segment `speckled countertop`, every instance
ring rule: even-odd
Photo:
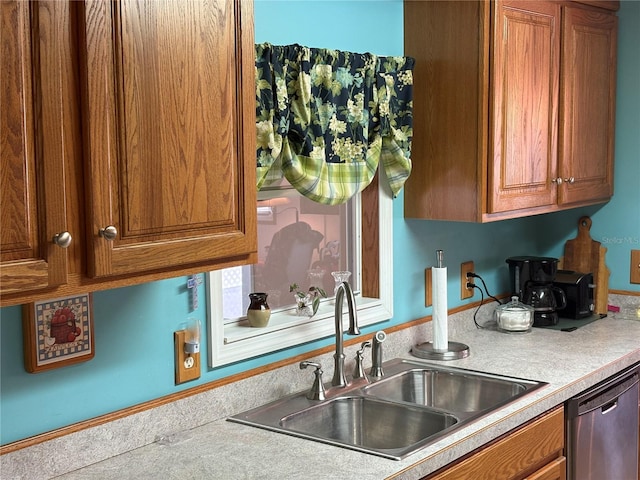
[[[302,477],[320,479],[418,479],[559,404],[630,365],[640,361],[640,322],[620,313],[601,319],[571,332],[535,328],[528,334],[512,335],[472,328],[450,328],[449,340],[465,343],[470,346],[471,355],[465,359],[443,362],[447,365],[543,381],[548,385],[400,461],[391,460],[230,422],[221,419],[162,439],[158,441],[58,477],[64,479],[98,479],[103,480],[129,478],[144,479],[297,479]],[[385,351],[385,357],[402,356],[413,359],[408,352],[411,345],[422,341],[420,327],[395,333]]]

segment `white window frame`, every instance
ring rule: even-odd
[[[263,328],[254,328],[248,327],[245,320],[225,324],[222,305],[222,275],[220,271],[207,272],[207,315],[209,338],[209,367],[217,367],[248,359],[307,342],[329,337],[335,335],[334,314],[335,304],[332,300],[322,302],[316,314],[310,318],[296,316],[289,310],[272,313],[268,326]],[[379,211],[379,298],[362,297],[360,293],[356,294],[359,327],[362,327],[389,320],[393,314],[393,200],[384,175],[378,183]],[[357,225],[358,244],[361,245],[361,225]],[[357,209],[359,213],[357,222],[361,222],[361,209],[358,205]],[[343,323],[347,317],[345,308],[343,314]],[[357,255],[361,255],[360,248]]]

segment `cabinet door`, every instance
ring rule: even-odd
[[[489,479],[494,480],[511,480],[517,478],[524,478],[529,471],[536,469],[529,478],[539,480],[550,480],[555,479],[564,480],[566,473],[566,459],[562,455],[564,448],[564,408],[560,407],[514,431],[460,461],[425,478],[431,480]],[[537,467],[546,464],[541,468]]]
[[[247,257],[257,250],[256,223],[254,59],[252,2],[228,0],[115,1],[88,0],[84,3],[82,36],[84,40],[82,69],[87,201],[88,255],[88,275],[96,277],[168,269],[199,264],[210,267],[222,259]]]
[[[561,457],[554,460],[534,473],[526,477],[524,480],[566,480],[566,457]]]
[[[2,72],[2,86],[0,90],[1,172],[1,185],[0,198],[1,206],[0,249],[1,269],[0,294],[37,290],[67,283],[67,250],[51,242],[55,235],[65,233],[64,175],[62,138],[59,133],[60,111],[52,107],[50,99],[55,97],[57,83],[60,77],[54,75],[41,77],[38,65],[55,62],[55,58],[38,58],[34,52],[41,51],[33,42],[46,41],[50,38],[52,26],[47,15],[42,15],[42,23],[38,24],[38,2],[0,1],[2,41],[0,68]]]
[[[613,168],[617,34],[617,16],[609,12],[565,6],[563,13],[563,52],[562,75],[561,132],[562,146],[560,155],[560,174],[564,181],[560,187],[559,204],[608,199],[613,193]]]
[[[492,137],[490,141],[488,211],[494,213],[556,204],[557,190],[555,183],[557,168],[557,134],[560,38],[560,5],[554,2],[496,1],[494,13],[494,32],[490,113]]]

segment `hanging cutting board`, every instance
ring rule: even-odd
[[[590,236],[590,230],[592,223],[591,219],[587,216],[582,216],[578,222],[578,233],[575,239],[568,240],[565,245],[562,269],[570,270],[582,273],[592,273],[594,278],[595,292],[594,290],[595,309],[594,313],[607,314],[609,272],[605,262],[605,258],[607,249],[601,245],[601,243],[593,240]]]

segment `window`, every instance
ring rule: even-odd
[[[210,337],[209,364],[214,367],[246,359],[321,338],[332,336],[334,332],[333,271],[348,270],[352,272],[350,283],[355,293],[360,327],[390,319],[392,313],[392,199],[385,182],[375,182],[343,206],[324,206],[306,199],[295,191],[282,186],[261,190],[258,203],[258,239],[259,251],[257,264],[214,271],[208,274],[209,311],[208,316]],[[312,318],[296,315],[293,295],[288,291],[291,283],[297,283],[304,291],[310,285],[321,286],[329,296],[321,302],[318,312]],[[244,316],[249,302],[248,294],[254,291],[263,291],[269,294],[268,301],[272,313],[268,326],[263,328],[250,328]]]

